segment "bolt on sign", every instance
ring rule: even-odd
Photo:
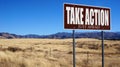
[[[110,8],[99,7],[93,6],[80,5],[70,4],[64,4],[64,28],[67,29],[86,29],[101,30],[110,30]]]

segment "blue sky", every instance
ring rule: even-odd
[[[63,4],[66,3],[82,4],[89,5],[97,6],[110,7],[111,9],[111,30],[109,31],[116,32],[120,32],[120,21],[119,23],[120,17],[120,1],[118,0],[0,0],[0,32],[6,32],[18,34],[41,34],[39,35],[51,34],[59,32],[71,32],[71,30],[64,30],[63,25]],[[92,31],[94,30],[77,30],[77,32],[85,32]]]

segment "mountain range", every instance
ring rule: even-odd
[[[72,33],[64,32],[59,32],[54,34],[46,35],[39,35],[35,34],[21,35],[13,34],[5,32],[1,32],[0,34],[0,38],[4,39],[8,39],[21,38],[51,38],[52,40],[52,38],[56,39],[54,38],[59,39],[72,38]],[[76,32],[75,34],[75,38],[92,38],[101,39],[101,32],[85,32],[79,33],[81,32]],[[108,39],[113,40],[120,40],[120,32],[104,32],[104,39],[107,39],[110,40]]]

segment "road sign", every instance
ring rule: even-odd
[[[103,7],[89,6],[83,5],[69,4],[64,4],[64,29],[86,29],[101,30],[110,30],[110,8]]]
[[[64,29],[73,29],[73,67],[76,67],[75,51],[75,29],[86,29],[101,30],[110,30],[110,9],[105,7],[88,6],[84,5],[68,4],[67,4],[64,4]],[[101,35],[102,47],[102,67],[104,67],[104,33],[105,32],[101,31]]]

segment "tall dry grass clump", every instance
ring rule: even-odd
[[[14,55],[10,54],[10,52],[1,52],[0,50],[0,67],[29,67],[29,62],[28,64],[27,60],[25,60]],[[9,53],[9,54],[8,55],[8,53]]]

